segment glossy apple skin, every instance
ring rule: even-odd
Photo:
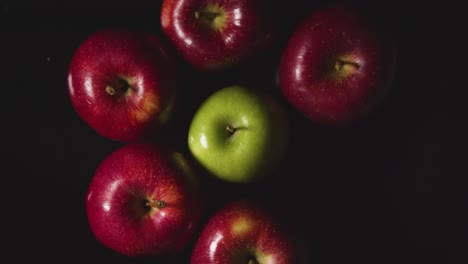
[[[73,106],[80,117],[99,134],[111,140],[126,141],[137,141],[145,139],[156,134],[161,126],[169,121],[173,114],[179,91],[179,85],[177,81],[177,67],[168,49],[161,40],[151,33],[137,31],[115,30],[102,30],[94,33],[90,36],[78,47],[73,56],[68,69],[68,93]],[[126,81],[132,88],[125,91],[119,88],[119,81]],[[107,86],[115,87],[115,94],[109,94]]]
[[[394,36],[378,28],[364,11],[348,5],[340,5],[336,4],[323,7],[312,11],[297,27],[293,32],[282,54],[279,69],[279,79],[283,94],[292,106],[314,122],[327,125],[346,125],[358,120],[375,109],[382,101],[389,92],[395,73],[397,45]],[[332,78],[333,66],[326,64],[337,58],[345,58],[359,65],[359,69],[339,78]]]
[[[199,163],[213,175],[222,180],[234,183],[247,184],[260,181],[266,178],[278,167],[287,151],[289,139],[289,123],[281,105],[271,96],[265,92],[244,86],[234,85],[219,89],[204,100],[193,116],[188,133],[188,145],[192,154]],[[237,130],[232,134],[225,128],[229,126]]]
[[[163,147],[146,143],[130,143],[118,149],[106,157],[98,167],[88,189],[86,200],[86,210],[90,227],[97,240],[109,248],[124,255],[131,256],[149,256],[165,254],[174,254],[183,249],[190,239],[199,221],[203,208],[203,199],[198,182],[189,163],[184,158],[180,152],[175,152]],[[162,200],[166,203],[164,208],[146,207],[145,202]]]
[[[270,45],[274,36],[272,21],[272,11],[270,3],[264,0],[234,0],[230,1],[218,0],[163,0],[160,19],[162,28],[165,33],[186,60],[198,70],[207,71],[221,70],[236,66],[248,57],[261,51]],[[223,28],[218,30],[200,22],[194,14],[210,4],[215,4],[224,10],[226,16]]]
[[[248,264],[252,263],[265,264],[275,263],[276,264],[292,264],[305,263],[307,257],[304,251],[300,251],[296,245],[304,245],[292,239],[293,238],[286,230],[283,222],[279,222],[275,216],[268,211],[259,203],[253,200],[241,199],[232,201],[220,209],[211,216],[198,237],[191,256],[191,264],[221,263],[226,264]],[[248,262],[253,258],[257,262]]]

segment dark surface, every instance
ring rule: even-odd
[[[269,182],[247,187],[220,183],[201,172],[200,176],[205,185],[210,202],[205,213],[205,219],[228,200],[243,197],[260,197],[276,207],[290,223],[291,231],[297,231],[308,240],[312,263],[466,263],[465,254],[468,233],[466,213],[468,200],[463,179],[468,173],[467,135],[466,46],[462,39],[466,33],[463,9],[446,3],[442,6],[393,2],[374,10],[383,21],[400,36],[400,56],[394,89],[385,104],[373,115],[353,127],[334,129],[313,125],[285,103],[291,122],[292,140],[286,161]],[[0,4],[2,101],[2,149],[2,250],[13,255],[16,264],[28,258],[47,261],[84,259],[109,263],[188,263],[192,243],[178,256],[151,258],[127,258],[112,252],[97,242],[89,230],[84,207],[85,192],[95,169],[104,157],[123,143],[109,141],[97,135],[76,115],[68,98],[66,87],[66,71],[73,52],[88,35],[103,27],[146,29],[159,34],[159,1],[131,1],[131,7],[121,1],[108,4],[85,1],[68,6],[59,1],[38,1],[27,6],[16,3]],[[269,85],[279,100],[283,100],[274,81],[279,54],[292,28],[307,12],[320,4],[291,0],[280,8],[278,3],[279,39],[261,58],[236,70],[214,74],[200,74],[184,66],[185,95],[182,111],[161,136],[162,141],[186,151],[187,126],[196,108],[207,95],[227,84]]]

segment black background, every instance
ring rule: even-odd
[[[293,28],[307,13],[328,1],[289,1],[274,4],[278,21],[278,38],[272,47],[254,61],[231,71],[216,73],[201,73],[194,71],[181,60],[184,77],[184,105],[178,115],[161,135],[161,140],[187,152],[186,139],[190,118],[203,99],[218,88],[235,83],[270,87],[273,94],[283,102],[291,123],[292,140],[284,163],[268,182],[250,186],[237,186],[219,182],[200,171],[209,202],[204,215],[204,220],[227,201],[241,197],[259,197],[278,209],[289,223],[290,231],[296,231],[307,240],[311,263],[466,263],[463,252],[467,245],[466,209],[468,201],[462,179],[468,175],[466,115],[467,111],[466,46],[462,39],[466,33],[462,8],[443,1],[437,4],[396,2],[369,6],[400,39],[399,61],[393,89],[385,104],[375,113],[354,126],[342,128],[328,128],[312,124],[284,102],[275,83],[275,74],[280,52]],[[1,31],[1,64],[2,197],[2,250],[12,255],[17,262],[30,258],[52,261],[94,260],[112,263],[188,263],[193,240],[180,255],[148,258],[129,258],[110,251],[95,240],[88,226],[84,205],[86,189],[96,167],[103,158],[124,143],[110,141],[99,136],[77,117],[68,98],[66,86],[67,67],[75,49],[91,33],[105,27],[142,29],[152,31],[164,38],[159,27],[159,1],[96,1],[65,3],[61,1],[37,1],[33,3],[7,2],[0,5]]]

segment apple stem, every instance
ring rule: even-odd
[[[234,134],[236,132],[236,128],[232,127],[234,126],[228,125],[227,124],[226,129],[229,133]]]
[[[335,70],[340,71],[342,71],[345,66],[351,66],[354,70],[358,70],[360,66],[356,63],[351,61],[341,60],[342,59],[337,59],[334,66]]]
[[[113,81],[110,85],[106,86],[105,90],[108,94],[112,96],[116,94],[118,92],[116,91],[121,91],[124,93],[126,93],[129,89],[133,89],[132,88],[128,82],[125,79],[119,78],[117,80]]]
[[[150,201],[146,202],[146,206],[160,209],[164,208],[166,206],[166,202],[162,200],[157,200],[155,201]]]
[[[254,258],[250,258],[248,264],[258,264],[258,261]]]
[[[115,90],[112,86],[108,85],[105,89],[108,94],[111,95],[115,95]]]
[[[220,14],[217,12],[199,11],[196,11],[195,14],[195,18],[207,22],[211,22]]]

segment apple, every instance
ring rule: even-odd
[[[204,201],[199,183],[192,166],[181,152],[152,143],[128,143],[108,155],[99,165],[90,183],[86,197],[86,210],[91,230],[98,241],[114,251],[127,256],[149,256],[175,254],[183,250],[192,237],[201,217]]]
[[[279,71],[279,81],[282,92],[288,102],[297,110],[311,120],[319,124],[334,126],[342,126],[356,122],[373,111],[377,106],[381,105],[391,87],[395,72],[396,60],[397,42],[394,34],[387,30],[366,10],[353,6],[341,4],[323,6],[312,11],[296,26],[285,46],[280,60]]]
[[[68,69],[68,93],[72,104],[78,115],[99,134],[111,140],[124,141],[137,141],[146,139],[158,132],[159,129],[171,119],[178,98],[177,67],[168,47],[153,33],[134,30],[107,30],[103,29],[93,33],[78,47],[73,56]]]
[[[203,101],[194,114],[189,126],[188,137],[188,145],[193,157],[211,174],[222,180],[234,183],[248,183],[257,182],[276,169],[285,154],[288,143],[288,122],[281,104],[271,95],[260,89],[255,90],[242,85],[234,85],[225,87],[214,92]]]
[[[160,16],[162,30],[185,59],[198,70],[209,71],[224,70],[236,66],[257,54],[270,45],[273,39],[272,12],[271,4],[266,0],[234,0],[230,1],[218,0],[163,0]]]
[[[208,220],[197,239],[191,255],[191,264],[221,263],[230,264],[293,264],[306,263],[307,257],[307,253],[303,250],[306,243],[302,240],[297,240],[298,236],[285,230],[285,222],[281,221],[265,207],[260,203],[254,200],[246,199],[239,199],[230,202],[214,213]]]

